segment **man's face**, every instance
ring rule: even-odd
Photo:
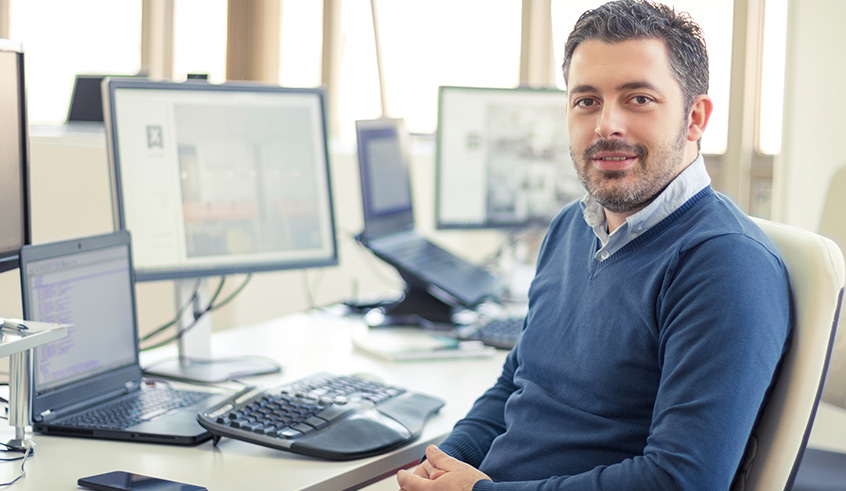
[[[619,214],[631,214],[644,207],[697,156],[696,143],[688,140],[689,115],[685,113],[681,87],[672,74],[664,42],[655,38],[610,43],[594,40],[584,42],[575,49],[569,69],[568,88],[569,102],[567,116],[571,156],[577,171],[588,192],[608,210]]]

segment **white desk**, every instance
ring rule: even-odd
[[[17,490],[75,490],[78,477],[118,470],[125,470],[205,486],[212,490],[340,490],[379,480],[367,490],[397,489],[392,473],[399,468],[417,461],[427,444],[439,441],[447,434],[455,421],[463,416],[483,390],[492,385],[499,373],[506,352],[499,351],[494,358],[397,363],[385,362],[355,351],[351,342],[352,335],[367,328],[359,322],[331,315],[315,313],[297,315],[266,323],[216,334],[212,340],[215,355],[261,355],[275,359],[284,365],[283,374],[251,380],[257,383],[273,384],[300,378],[320,370],[342,374],[364,372],[376,375],[388,382],[442,397],[448,403],[426,426],[420,439],[402,448],[377,457],[345,462],[322,461],[224,438],[216,448],[209,442],[193,447],[186,447],[35,435],[36,451],[26,464],[27,475],[10,488]],[[846,452],[846,410],[822,403],[810,440],[809,447]],[[20,472],[20,462],[1,462],[0,482],[8,482]],[[14,428],[6,427],[0,430],[0,442],[14,435]],[[164,350],[143,358],[160,358],[175,352]]]
[[[360,322],[328,314],[315,313],[297,315],[245,328],[224,331],[213,336],[212,347],[214,355],[262,355],[278,360],[284,366],[282,374],[250,380],[254,382],[271,385],[300,378],[320,370],[342,374],[364,372],[376,375],[387,382],[441,397],[447,404],[426,426],[420,439],[406,446],[378,457],[344,462],[323,461],[225,438],[215,448],[210,441],[194,447],[186,447],[49,436],[35,434],[36,452],[26,463],[26,476],[11,488],[17,490],[75,490],[78,477],[118,470],[123,470],[206,486],[211,490],[341,490],[382,477],[419,459],[427,444],[438,441],[446,435],[456,420],[464,415],[481,392],[493,383],[499,374],[506,353],[501,351],[491,358],[397,363],[385,362],[358,352],[352,347],[351,336],[367,328]],[[8,482],[20,473],[20,462],[1,462],[0,467],[0,482]],[[141,357],[145,361],[176,352],[164,351]],[[14,433],[11,427],[0,430],[0,442]]]

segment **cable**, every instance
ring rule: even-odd
[[[220,294],[225,283],[226,278],[224,275],[220,280],[218,286],[209,301],[209,303],[206,308],[199,311],[194,312],[193,321],[188,325],[183,327],[179,326],[178,333],[150,347],[140,349],[143,351],[162,346],[175,340],[180,339],[183,335],[183,333],[194,327],[204,315],[212,310],[214,305],[214,302]],[[193,304],[198,297],[199,287],[199,282],[189,305]],[[182,318],[178,318],[169,325],[175,325]],[[184,308],[180,310],[184,312]],[[159,328],[159,332],[163,331]]]
[[[165,345],[182,338],[184,334],[193,328],[203,316],[222,307],[231,301],[244,289],[251,279],[252,274],[248,274],[240,286],[231,294],[219,303],[215,303],[223,287],[226,277],[222,277],[217,289],[211,298],[207,307],[200,312],[195,312],[193,321],[188,325],[183,327],[174,335],[164,340],[149,346],[141,348],[141,351],[148,351]]]
[[[309,279],[309,270],[303,270],[303,277],[308,305],[307,310],[310,311],[322,308],[317,305],[316,298],[318,292],[324,276],[324,270],[320,270],[318,273],[317,284],[313,289]]]
[[[315,307],[315,301],[314,296],[311,290],[311,286],[309,282],[308,271],[304,269],[302,278],[303,278],[304,287],[307,303],[307,310],[313,310]]]
[[[392,284],[391,286],[396,287],[395,281],[390,278],[381,270],[377,266],[377,264],[387,264],[380,260],[378,263],[373,259],[378,258],[367,247],[366,245],[359,240],[353,234],[353,241],[360,249],[366,252],[366,256],[370,259],[368,262],[370,269],[376,273],[384,282]],[[404,281],[400,280],[403,284],[399,287],[403,289],[407,286]]]
[[[194,291],[190,298],[177,312],[174,319],[139,338],[140,343],[141,342],[147,341],[180,321],[184,313],[194,302],[198,296],[201,283],[201,279],[198,278],[195,283]]]
[[[212,298],[210,302],[209,308],[204,313],[213,311],[217,310],[221,308],[231,301],[244,289],[251,279],[252,275],[250,272],[245,278],[241,285],[231,294],[229,296],[219,303],[215,304],[214,301],[220,292],[220,288]]]
[[[22,478],[26,476],[25,465],[30,455],[34,454],[32,447],[13,447],[7,444],[0,442],[0,446],[4,447],[0,451],[7,452],[25,452],[21,457],[9,458],[0,458],[0,461],[10,462],[17,461],[21,461],[21,473],[14,479],[8,482],[0,483],[0,487],[7,487],[12,485]]]

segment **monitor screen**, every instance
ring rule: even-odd
[[[28,130],[26,112],[23,61],[23,52],[17,44],[4,40],[0,40],[0,211],[0,273],[17,267],[19,251],[22,246],[30,242],[27,177],[28,165]]]
[[[320,89],[294,89],[258,84],[210,84],[202,82],[173,83],[136,79],[106,79],[104,103],[116,226],[133,234],[133,259],[137,280],[159,280],[321,266],[338,264],[330,182],[324,92]]]
[[[583,195],[584,190],[571,162],[565,117],[567,98],[566,91],[554,89],[510,89],[443,86],[439,88],[436,170],[436,227],[441,228],[508,228],[537,225],[546,226],[565,204]]]
[[[88,241],[93,244],[108,244],[77,251],[74,245],[50,244],[38,247],[46,252],[29,254],[41,256],[30,260],[24,252],[23,271],[26,318],[36,321],[70,324],[67,337],[37,348],[34,352],[33,367],[34,385],[38,393],[50,391],[77,381],[89,379],[138,362],[131,272],[128,240],[104,239],[95,238]]]
[[[362,199],[365,235],[393,233],[414,228],[414,218],[409,167],[409,158],[406,129],[402,119],[383,118],[372,120],[356,120],[357,148],[360,176],[362,187]]]

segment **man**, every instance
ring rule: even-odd
[[[588,193],[580,202],[566,206],[552,222],[540,252],[522,338],[506,359],[501,376],[439,447],[429,447],[425,461],[412,472],[400,471],[398,481],[403,490],[590,489],[624,490],[729,489],[787,343],[791,316],[786,270],[769,238],[725,197],[713,191],[698,148],[713,106],[707,94],[707,54],[699,27],[687,16],[664,6],[635,0],[620,0],[584,13],[567,40],[563,67],[569,100],[567,119],[573,161]]]

